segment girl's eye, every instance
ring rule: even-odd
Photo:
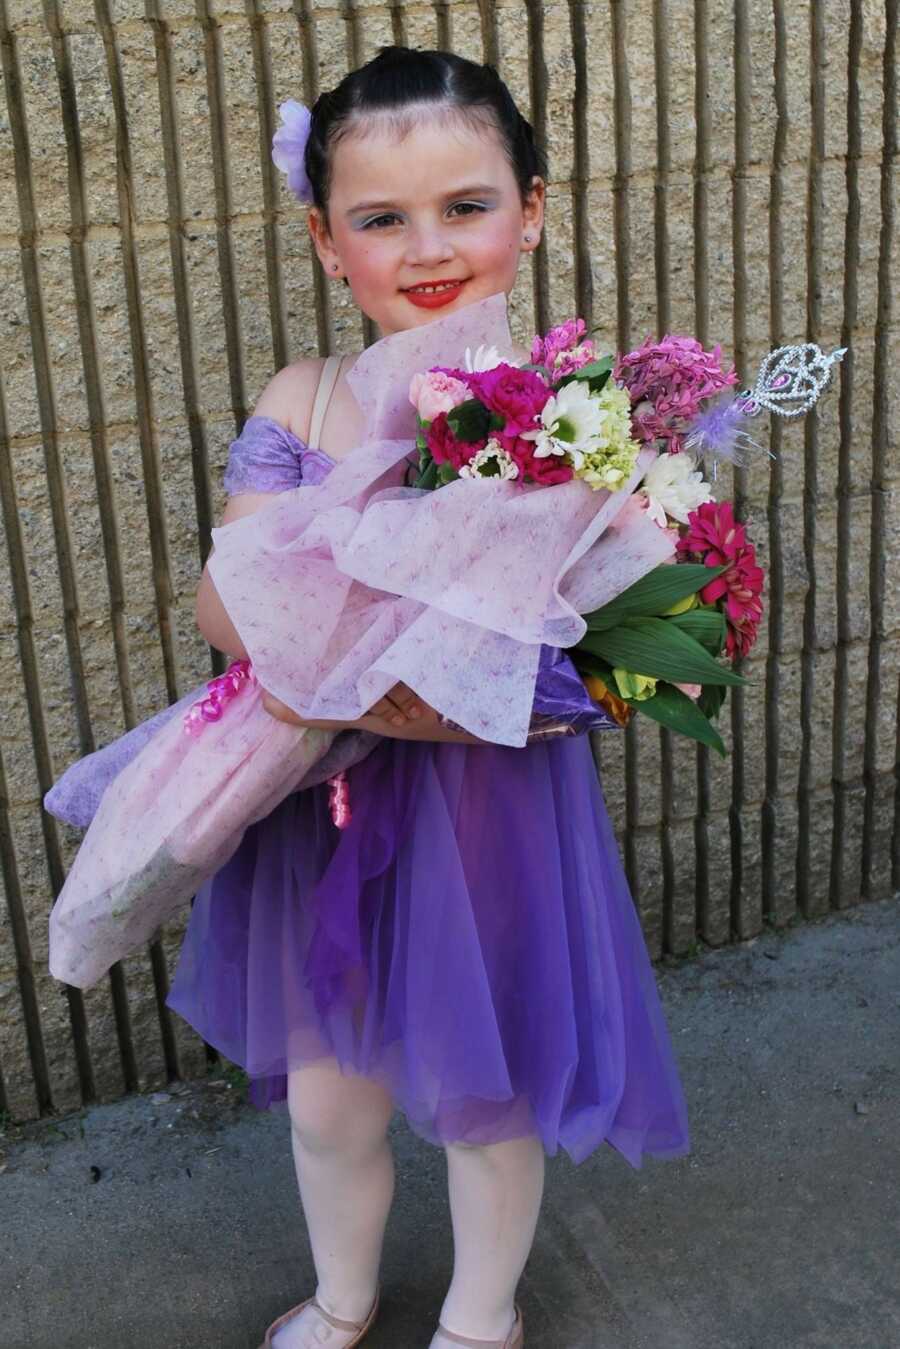
[[[486,209],[482,204],[471,202],[461,202],[454,205],[451,210],[461,209],[467,215],[473,212],[482,212]]]
[[[451,212],[459,211],[465,216],[475,213],[483,213],[486,208],[483,204],[472,202],[460,202],[455,204],[450,208]],[[371,218],[363,224],[364,229],[385,227],[385,222],[390,223],[400,219],[396,214],[387,213],[378,217]]]

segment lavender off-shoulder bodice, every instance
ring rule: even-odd
[[[276,421],[264,416],[249,417],[240,436],[231,442],[223,484],[229,496],[245,493],[281,493],[303,484],[316,485],[326,477],[336,462],[321,450],[309,446]],[[173,716],[184,713],[206,690],[202,685],[98,751],[74,762],[43,798],[48,812],[72,825],[87,828],[108,785]],[[591,700],[570,658],[559,648],[542,645],[535,691],[532,726],[534,740],[562,733],[577,735],[596,729],[621,729],[611,716]],[[380,737],[354,730],[338,734],[330,750],[300,784],[298,791],[316,785],[364,758]]]

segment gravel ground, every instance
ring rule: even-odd
[[[562,1153],[548,1162],[546,1195],[537,1237],[520,1289],[529,1349],[896,1349],[900,1336],[900,904],[897,899],[864,906],[656,970],[689,1102],[693,1152],[678,1161],[649,1161],[635,1172],[608,1146],[577,1167]],[[314,1276],[293,1174],[286,1114],[257,1112],[245,1102],[235,1073],[25,1126],[10,1126],[0,1138],[0,1217],[5,1237],[0,1270],[0,1349],[257,1349],[267,1322],[314,1290]],[[373,1349],[427,1349],[453,1262],[443,1152],[414,1137],[399,1114],[390,1126],[397,1163],[397,1192],[385,1242],[382,1315],[366,1343]]]

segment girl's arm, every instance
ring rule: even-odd
[[[383,736],[405,740],[481,745],[490,743],[463,731],[455,731],[441,725],[438,713],[419,698],[418,703],[422,710],[422,715],[399,728],[387,718],[369,713],[352,722],[331,720],[312,720],[302,718],[286,705],[270,693],[266,692],[263,699],[263,707],[276,718],[301,727],[335,730],[356,729],[370,731]]]
[[[276,374],[270,381],[256,403],[253,415],[269,417],[285,427],[305,443],[309,431],[308,422],[319,376],[319,364],[313,359],[299,359]],[[198,629],[211,645],[233,658],[247,658],[247,653],[227,613],[208,573],[208,567],[204,566],[196,595],[195,616]],[[228,498],[220,524],[224,525],[261,509],[278,493],[242,491]],[[296,425],[291,421],[301,413],[307,418],[307,424]]]

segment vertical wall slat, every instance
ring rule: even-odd
[[[764,917],[776,923],[791,916],[778,883],[777,851],[785,826],[781,788],[781,713],[782,687],[781,664],[784,642],[784,565],[782,503],[784,484],[781,419],[771,418],[770,446],[772,453],[767,503],[769,564],[767,577],[768,643],[765,678],[765,789],[760,826],[762,865],[762,910]],[[775,346],[784,345],[784,212],[786,208],[785,180],[788,132],[788,74],[785,0],[773,0],[774,63],[773,68],[773,88],[776,116],[770,175],[769,241],[770,342]]]
[[[850,608],[852,539],[851,532],[853,405],[855,362],[853,335],[857,324],[861,205],[859,187],[859,163],[862,150],[859,73],[863,18],[861,0],[851,0],[847,74],[847,152],[845,176],[847,201],[844,236],[841,346],[848,348],[840,367],[838,404],[839,436],[837,503],[836,597],[837,625],[832,740],[833,821],[829,897],[830,908],[840,908],[846,901],[844,868],[845,832],[849,824],[846,761],[847,722],[851,696],[850,649],[853,633]]]
[[[747,179],[751,159],[750,126],[752,111],[750,24],[747,0],[734,0],[734,68],[735,138],[732,177],[732,242],[734,285],[733,316],[734,360],[739,371],[748,369],[747,334],[748,272],[746,240],[749,225]],[[745,788],[744,687],[730,689],[730,712],[732,732],[732,786],[729,816],[731,847],[731,931],[743,939],[757,930],[756,918],[745,911],[744,900]],[[746,470],[738,467],[733,471],[735,518],[744,519],[746,509]]]
[[[891,499],[887,480],[890,468],[888,449],[895,431],[890,419],[891,353],[889,343],[893,314],[892,277],[897,199],[896,168],[898,147],[897,38],[900,7],[897,0],[886,0],[886,35],[883,66],[883,119],[881,181],[881,225],[878,254],[876,327],[874,345],[869,600],[871,628],[866,681],[866,715],[863,775],[865,790],[863,827],[861,891],[864,898],[872,897],[872,874],[878,782],[876,754],[882,676],[881,665],[885,640],[885,560],[888,506]],[[897,832],[900,822],[895,816],[894,835],[894,857],[898,856]],[[894,867],[895,883],[900,884],[900,877]]]
[[[627,7],[622,0],[611,0],[611,35],[614,84],[615,146],[615,171],[612,189],[616,280],[616,318],[617,350],[624,353],[631,349],[632,325],[629,277],[631,264],[629,180],[631,172],[631,96],[628,61],[627,30]],[[625,812],[624,859],[626,874],[636,907],[640,909],[641,897],[639,881],[636,834],[639,812],[639,774],[637,729],[633,720],[625,727]]]
[[[656,299],[656,329],[660,337],[668,333],[671,321],[670,272],[671,266],[668,211],[669,176],[671,171],[669,51],[669,9],[667,0],[653,0],[654,71],[656,100],[656,166],[654,176],[654,268]],[[662,875],[662,950],[671,954],[676,949],[675,926],[675,859],[672,832],[672,822],[675,804],[674,764],[672,733],[667,727],[660,727],[660,844]]]
[[[312,0],[293,0],[302,60],[305,105],[311,108],[320,94],[317,34]],[[311,240],[309,250],[311,258],[319,356],[330,354],[334,348],[334,329],[333,312],[328,281],[318,262]]]
[[[126,627],[126,597],[106,426],[106,416],[101,379],[98,343],[95,327],[86,239],[90,224],[86,194],[78,109],[67,39],[64,35],[57,0],[45,0],[45,20],[50,34],[59,88],[67,157],[69,207],[71,215],[70,254],[78,321],[82,368],[89,416],[91,445],[109,593],[110,624],[125,726],[132,727],[137,719],[129,660]]]
[[[247,402],[241,337],[238,295],[231,230],[232,208],[227,132],[227,102],[222,65],[220,26],[207,0],[197,0],[197,13],[204,35],[205,70],[210,129],[210,148],[215,190],[217,259],[222,299],[223,325],[231,404],[236,433],[240,433],[247,416]]]
[[[105,47],[109,85],[116,130],[116,167],[122,249],[134,382],[135,405],[145,489],[159,638],[169,701],[179,698],[177,658],[171,613],[174,601],[166,522],[161,485],[161,473],[148,363],[147,338],[135,235],[134,192],[128,120],[118,50],[107,0],[94,0],[97,25]]]
[[[800,720],[802,737],[797,789],[798,811],[796,883],[799,909],[806,916],[814,911],[815,901],[810,884],[813,796],[814,790],[812,764],[813,736],[822,732],[814,726],[814,706],[815,662],[817,643],[817,605],[818,579],[816,558],[819,440],[816,411],[804,420],[803,547],[807,576],[807,588],[804,601],[801,661]],[[824,139],[825,74],[824,13],[821,5],[811,4],[810,12],[811,86],[811,138],[808,167],[806,249],[807,271],[806,304],[806,340],[814,341],[819,332],[821,314],[820,267],[823,228],[822,167],[825,154]]]
[[[710,327],[709,272],[709,195],[708,182],[711,172],[710,84],[707,0],[695,0],[693,33],[695,58],[694,116],[695,126],[695,151],[693,167],[692,218],[694,314],[696,336],[704,345],[708,344]],[[697,806],[694,829],[695,849],[695,883],[694,906],[696,931],[709,945],[728,938],[712,925],[709,824],[712,805],[709,758],[710,750],[699,743],[696,749]]]
[[[271,148],[276,125],[265,12],[259,0],[244,0],[250,25],[259,123],[259,149],[263,196],[263,235],[265,251],[268,305],[273,347],[273,370],[281,370],[290,361],[280,239],[277,227],[277,208],[279,188],[279,173],[272,159]]]
[[[547,145],[547,72],[544,54],[544,6],[541,0],[525,0],[528,23],[529,49],[529,86],[531,105],[531,121],[538,144]],[[546,332],[551,325],[548,246],[545,233],[543,233],[538,247],[532,251],[535,323],[537,331]]]
[[[589,193],[591,178],[590,149],[588,123],[588,48],[585,0],[570,0],[570,28],[575,79],[573,95],[573,128],[572,199],[575,263],[575,301],[577,314],[584,319],[589,333],[594,323],[593,274],[590,247]]]

